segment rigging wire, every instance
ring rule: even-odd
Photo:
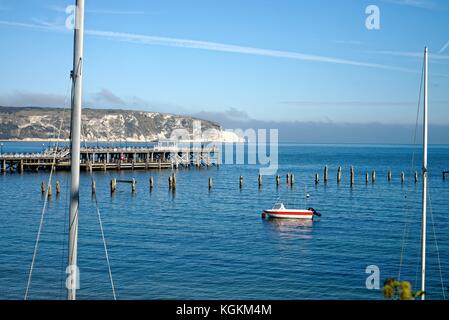
[[[444,281],[443,278],[441,263],[440,254],[437,238],[436,233],[435,222],[434,222],[432,206],[430,192],[428,189],[427,195],[429,200],[429,208],[432,226],[434,239],[437,257],[441,286],[443,296],[443,300],[446,300],[445,295]]]
[[[97,217],[99,223],[100,231],[102,239],[104,251],[108,269],[108,273],[112,291],[114,301],[115,299],[116,301],[116,292],[112,274],[112,270],[109,257],[107,245],[104,233],[104,231],[100,210],[98,200],[95,192],[93,195],[93,199],[95,204]],[[86,137],[83,125],[81,126],[84,139],[83,140],[85,147],[87,147]],[[93,180],[93,175],[91,171],[89,169],[91,179]]]
[[[423,60],[420,84],[418,99],[418,102],[416,118],[414,131],[412,155],[411,168],[409,172],[409,181],[411,181],[411,177],[415,164],[414,165],[415,159],[415,149],[417,137],[418,126],[420,110],[422,92],[424,75],[424,62]],[[407,246],[408,238],[410,230],[410,223],[413,219],[407,215],[405,217],[404,229],[401,244],[401,251],[399,265],[398,276],[398,280],[400,280],[401,276],[405,250]],[[411,211],[410,206],[409,200],[407,194],[407,189],[405,190],[405,196],[407,200],[405,209],[406,213]]]
[[[28,278],[25,293],[24,300],[28,300],[29,291],[31,286],[32,278],[33,273],[41,236],[43,229],[45,215],[48,204],[48,200],[49,186],[51,186],[56,160],[57,153],[63,125],[64,123],[64,117],[66,108],[63,109],[63,114],[59,128],[55,148],[53,155],[52,163],[46,189],[44,203],[42,208],[38,231],[36,238],[30,269],[28,274]],[[68,96],[68,90],[71,85],[67,85],[66,100]]]

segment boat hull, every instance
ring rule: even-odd
[[[284,219],[309,219],[309,220],[313,219],[314,215],[312,211],[306,210],[264,210],[265,215],[269,218]]]

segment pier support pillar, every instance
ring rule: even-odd
[[[405,181],[405,176],[404,172],[401,172],[401,183],[403,184]]]
[[[2,173],[6,172],[6,160],[2,160],[1,171]]]
[[[61,190],[60,182],[58,181],[56,181],[56,185],[55,190],[56,188],[56,194],[60,194]]]
[[[337,183],[340,183],[341,181],[341,170],[342,170],[340,166],[339,165],[337,172]]]
[[[388,172],[387,178],[388,180],[388,182],[390,182],[392,178],[392,173],[390,169]]]
[[[324,176],[323,176],[325,184],[328,180],[328,166],[326,165],[324,169]]]
[[[150,187],[150,191],[152,191],[154,187],[154,180],[152,175],[149,180]]]
[[[372,173],[372,182],[373,184],[376,180],[376,173],[375,169]]]
[[[209,190],[211,190],[212,189],[213,183],[212,177],[209,177],[209,181],[208,186],[209,184]]]

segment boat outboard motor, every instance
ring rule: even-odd
[[[320,212],[316,211],[314,208],[308,208],[309,211],[312,211],[313,215],[315,215],[319,217],[320,217],[322,216]]]

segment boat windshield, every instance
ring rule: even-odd
[[[273,207],[273,209],[284,209],[284,205],[281,203],[276,203]]]

